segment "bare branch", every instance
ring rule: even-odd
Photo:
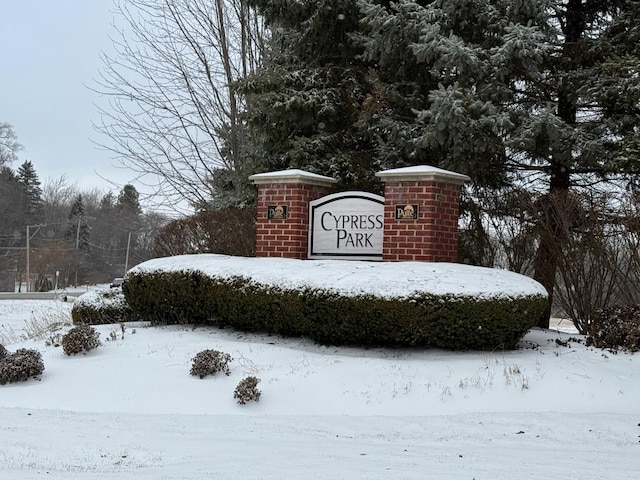
[[[17,141],[17,137],[11,125],[7,123],[0,122],[0,167],[4,166],[11,163],[17,159],[17,152],[23,149],[23,146]]]
[[[245,128],[238,114],[246,107],[245,101],[232,87],[234,83],[259,65],[265,32],[262,22],[244,0],[129,0],[116,2],[116,11],[124,24],[113,41],[116,52],[113,56],[102,54],[103,68],[95,89],[106,101],[98,107],[102,118],[95,128],[104,138],[99,144],[114,153],[118,161],[137,175],[137,181],[151,187],[157,200],[173,205],[185,201],[192,205],[207,205],[216,194],[214,178],[219,170],[241,174],[245,160],[242,154],[242,140]]]

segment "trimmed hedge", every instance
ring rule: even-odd
[[[137,318],[127,303],[125,297],[120,288],[114,288],[109,290],[98,290],[86,293],[80,296],[74,303],[71,312],[73,323],[77,325],[94,325],[120,323],[137,320]]]
[[[513,349],[546,308],[547,297],[539,295],[522,296],[515,298],[480,298],[456,295],[438,295],[422,293],[403,298],[384,298],[369,294],[353,296],[342,295],[332,290],[304,288],[300,290],[264,285],[240,276],[220,278],[210,276],[198,271],[169,271],[147,272],[133,271],[124,279],[123,292],[134,314],[155,324],[209,324],[220,327],[231,327],[240,330],[310,338],[321,344],[373,346],[410,346],[433,347],[455,350],[478,350]]]

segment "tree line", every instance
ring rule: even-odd
[[[41,182],[32,162],[26,160],[15,170],[9,165],[18,159],[17,153],[21,148],[10,124],[2,123],[0,130],[0,291],[27,290],[27,271],[31,291],[47,290],[88,283],[104,283],[117,276],[123,276],[126,269],[151,257],[156,233],[168,220],[162,215],[143,211],[140,205],[138,192],[133,185],[125,185],[117,195],[112,192],[105,193],[98,190],[81,190],[64,177]]]

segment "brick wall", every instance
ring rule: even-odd
[[[457,262],[457,248],[460,184],[433,181],[417,180],[415,181],[386,181],[385,189],[383,261],[424,261]],[[396,206],[408,204],[418,205],[417,219],[396,219]]]
[[[302,259],[307,259],[309,219],[309,202],[328,194],[330,190],[328,187],[299,183],[269,183],[259,185],[258,195],[256,253],[256,257],[282,257]],[[282,205],[287,207],[287,219],[268,219],[268,206]]]

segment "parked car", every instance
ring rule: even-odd
[[[121,277],[118,277],[114,278],[110,285],[110,288],[121,287],[123,282],[123,278]]]

